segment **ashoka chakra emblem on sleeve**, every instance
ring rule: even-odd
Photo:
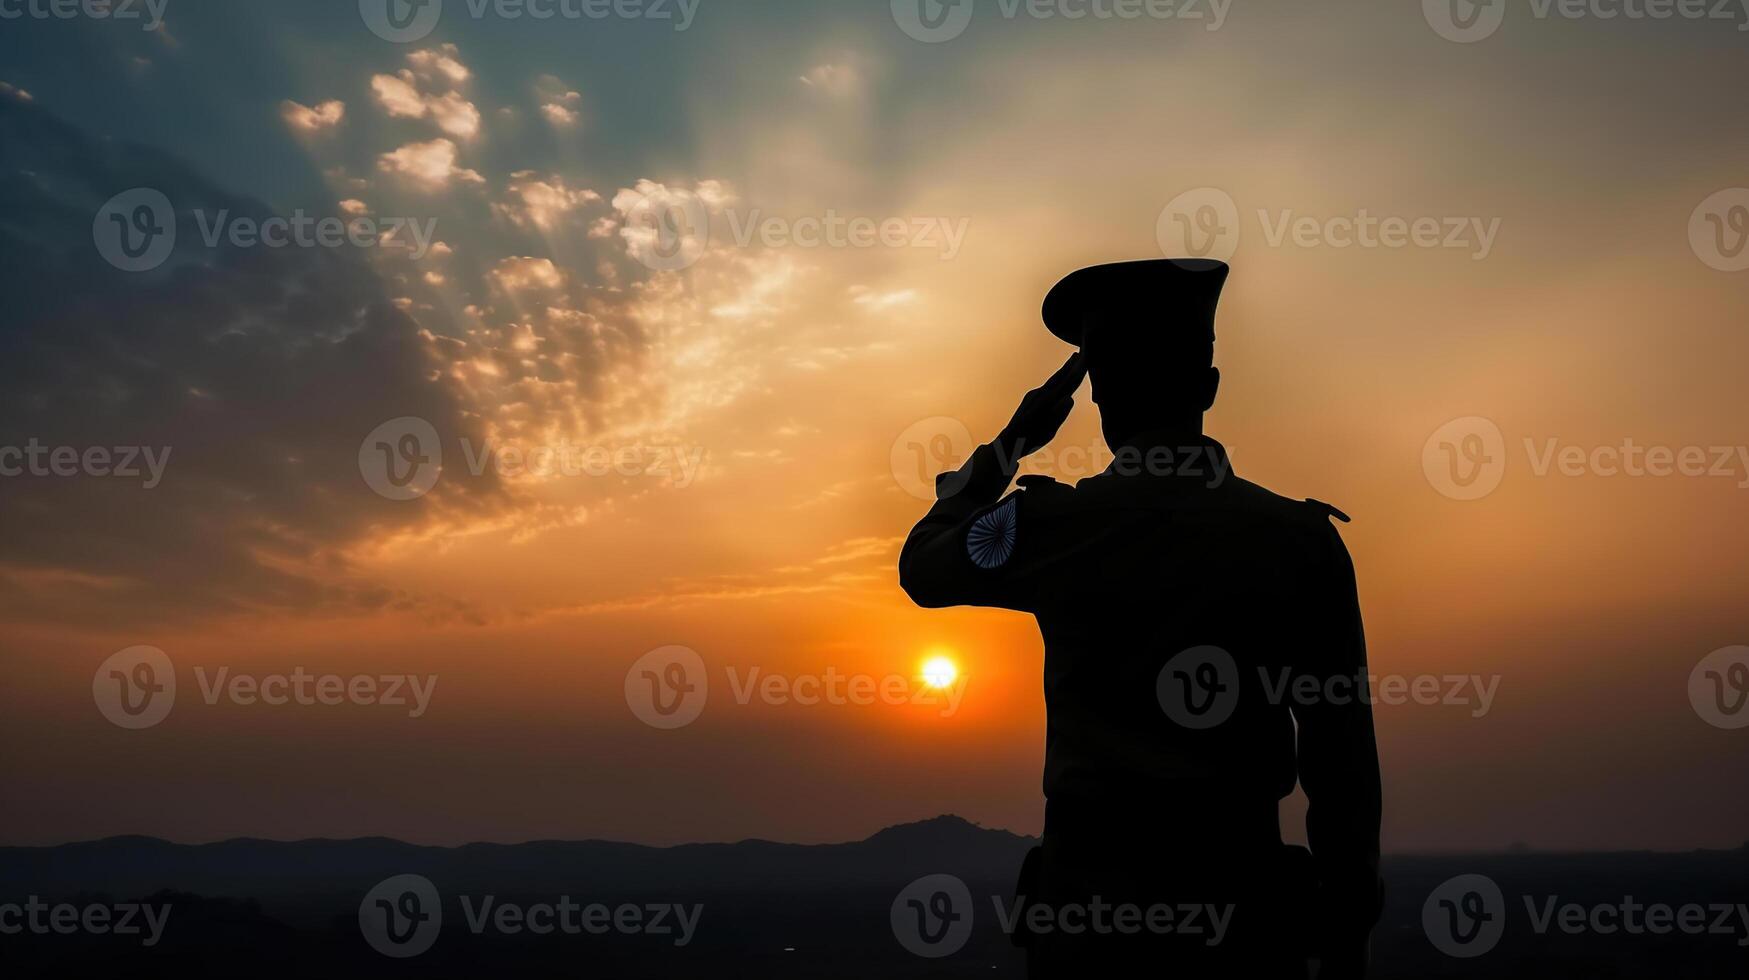
[[[977,519],[967,533],[967,549],[969,557],[981,568],[990,569],[1001,566],[1010,558],[1014,550],[1017,532],[1017,499],[1012,497],[1001,505]]]

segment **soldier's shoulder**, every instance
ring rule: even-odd
[[[1317,520],[1339,522],[1343,524],[1351,523],[1352,518],[1347,514],[1333,505],[1313,498],[1305,498],[1302,503]]]
[[[1115,514],[1134,509],[1139,505],[1122,487],[1100,477],[1084,478],[1073,484],[1063,482],[1049,476],[1030,474],[1018,478],[1018,488],[1012,496],[1019,498],[1024,511],[1035,517],[1047,517],[1072,523],[1101,524],[1112,520]]]
[[[1088,494],[1077,494],[1077,487],[1057,480],[1049,476],[1040,474],[1027,474],[1019,477],[1016,481],[1019,489],[1015,492],[1025,499],[1029,508],[1042,511],[1066,511],[1074,508],[1079,500]]]
[[[1288,522],[1334,528],[1336,523],[1351,523],[1351,516],[1335,506],[1317,499],[1288,497],[1251,482],[1235,477],[1228,488],[1233,497],[1247,507]]]

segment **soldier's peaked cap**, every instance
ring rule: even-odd
[[[1042,308],[1043,321],[1052,334],[1073,345],[1080,346],[1086,316],[1092,314],[1127,331],[1175,334],[1175,337],[1154,336],[1155,341],[1190,340],[1214,341],[1215,309],[1230,270],[1226,263],[1210,259],[1156,259],[1103,264],[1080,269],[1064,277],[1047,294]]]

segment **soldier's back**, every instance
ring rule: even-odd
[[[1050,798],[1180,795],[1191,785],[1209,784],[1212,794],[1273,802],[1291,792],[1295,779],[1293,725],[1282,686],[1318,638],[1296,630],[1310,630],[1339,545],[1325,506],[1281,497],[1225,470],[1200,475],[1100,475],[1074,486],[1032,484],[1026,491],[1037,523],[1047,523],[1063,559],[1035,610],[1046,645],[1045,685],[1049,723],[1045,788]]]

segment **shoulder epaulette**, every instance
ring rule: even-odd
[[[1352,523],[1351,518],[1345,513],[1330,504],[1308,497],[1304,502],[1326,518],[1333,518],[1343,523]]]

